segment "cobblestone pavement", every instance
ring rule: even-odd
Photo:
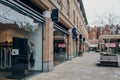
[[[34,76],[28,80],[120,80],[120,67],[108,67],[98,66],[95,64],[99,62],[96,61],[99,60],[100,55],[98,53],[92,52],[88,52],[90,53],[84,53],[84,55],[80,57],[73,58],[72,60],[68,61],[65,62],[55,67],[53,71],[51,72],[41,73],[35,76]],[[120,55],[119,58],[120,60]]]

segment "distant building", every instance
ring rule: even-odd
[[[95,27],[97,26],[93,27],[89,27],[88,33],[88,37],[90,42],[90,48],[93,47],[96,49],[100,49],[101,50],[102,49],[107,50],[109,48],[115,49],[119,44],[116,44],[116,41],[119,41],[120,35],[120,26],[118,25],[106,25],[103,27]],[[93,43],[94,41],[94,45]]]

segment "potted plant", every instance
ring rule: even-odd
[[[82,56],[83,54],[83,50],[80,50],[78,53],[79,56]]]

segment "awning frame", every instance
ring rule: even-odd
[[[18,0],[16,0],[16,2],[12,0],[0,0],[0,3],[4,3],[3,4],[8,6],[19,12],[28,16],[37,20],[37,21],[44,22],[45,22],[45,18],[39,13],[31,8],[25,4]]]

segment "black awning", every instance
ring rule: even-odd
[[[38,12],[31,8],[25,4],[17,0],[15,0],[19,2],[16,2],[12,0],[0,0],[0,3],[4,3],[3,4],[8,6],[15,10],[16,11],[20,13],[28,16],[32,18],[38,20],[36,21],[44,22],[45,20],[45,18]]]
[[[117,39],[116,42],[120,42],[120,39]]]
[[[55,23],[54,24],[54,28],[55,28],[61,31],[66,34],[69,34],[68,30],[65,29],[59,25]]]

